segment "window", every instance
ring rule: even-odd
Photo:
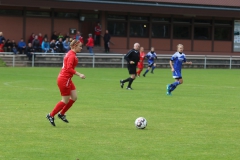
[[[84,17],[86,19],[98,19],[99,18],[98,14],[93,14],[95,13],[91,14],[92,13],[88,14],[83,14],[85,13],[81,14],[81,17]]]
[[[189,26],[179,26],[175,25],[173,28],[173,38],[180,39],[190,39],[191,37],[191,27]]]
[[[214,39],[217,40],[225,40],[229,41],[232,40],[232,28],[230,27],[222,27],[218,26],[220,27],[215,26],[214,33]]]
[[[129,17],[130,21],[149,21],[149,17],[143,16],[131,16]]]
[[[152,17],[152,22],[162,22],[169,23],[170,22],[170,18],[158,17]]]
[[[194,39],[204,40],[208,40],[212,39],[211,36],[211,27],[199,26],[195,26],[194,29]]]
[[[126,36],[126,22],[113,22],[109,21],[107,27],[110,34],[110,35],[115,36]]]
[[[50,12],[34,11],[26,11],[26,16],[31,16],[44,17],[50,17]]]
[[[191,23],[192,20],[188,18],[173,18],[173,23]]]
[[[66,18],[78,18],[78,16],[79,18],[78,13],[74,13],[68,12],[70,13],[62,12],[55,12],[54,15],[55,17]]]
[[[124,15],[108,15],[107,19],[110,20],[126,20],[126,16]]]
[[[152,26],[152,37],[159,38],[169,38],[170,36],[170,26],[166,24],[153,23]]]
[[[130,36],[133,37],[148,37],[149,33],[148,35],[149,31],[149,27],[148,23],[130,23]]]
[[[212,24],[212,20],[208,19],[195,19],[194,22],[196,24],[210,24],[208,25]]]
[[[1,8],[0,13],[0,15],[13,15],[22,16],[22,11],[20,10],[2,10]]]

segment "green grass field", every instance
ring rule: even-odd
[[[141,77],[133,82],[133,91],[120,88],[119,80],[128,77],[127,69],[107,69],[77,68],[77,70],[85,74],[87,78],[83,80],[76,77],[72,78],[78,90],[78,99],[71,109],[67,112],[67,118],[71,123],[67,124],[55,117],[56,127],[52,127],[45,117],[61,98],[56,83],[56,78],[60,68],[2,68],[0,70],[0,120],[0,160],[7,160],[123,160],[222,160],[235,160],[240,159],[240,112],[239,108],[240,100],[239,70],[221,70],[183,69],[184,83],[173,92],[173,96],[166,96],[166,84],[174,82],[170,69],[156,69],[154,74],[148,73],[146,78]],[[145,130],[136,129],[134,125],[135,118],[144,116],[149,123]]]

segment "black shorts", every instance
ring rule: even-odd
[[[151,64],[150,64],[147,66],[151,68],[154,64],[155,63],[153,63]]]
[[[136,74],[136,66],[134,65],[128,65],[128,68],[129,74]]]

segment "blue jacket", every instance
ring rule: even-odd
[[[43,50],[44,49],[48,49],[49,51],[50,48],[50,46],[49,42],[47,42],[43,41],[41,46]]]
[[[25,46],[26,48],[26,43],[21,41],[19,43],[18,41],[18,46],[19,48],[23,48]]]
[[[64,41],[63,44],[63,45],[66,50],[70,50],[70,42],[68,42]]]

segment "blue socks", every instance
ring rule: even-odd
[[[144,74],[144,75],[148,73],[150,71],[147,69]]]
[[[153,70],[157,67],[153,66],[152,67],[151,73],[153,73]]]
[[[181,83],[178,81],[175,82],[170,85],[170,92],[172,92],[175,88],[176,90],[176,87]]]

